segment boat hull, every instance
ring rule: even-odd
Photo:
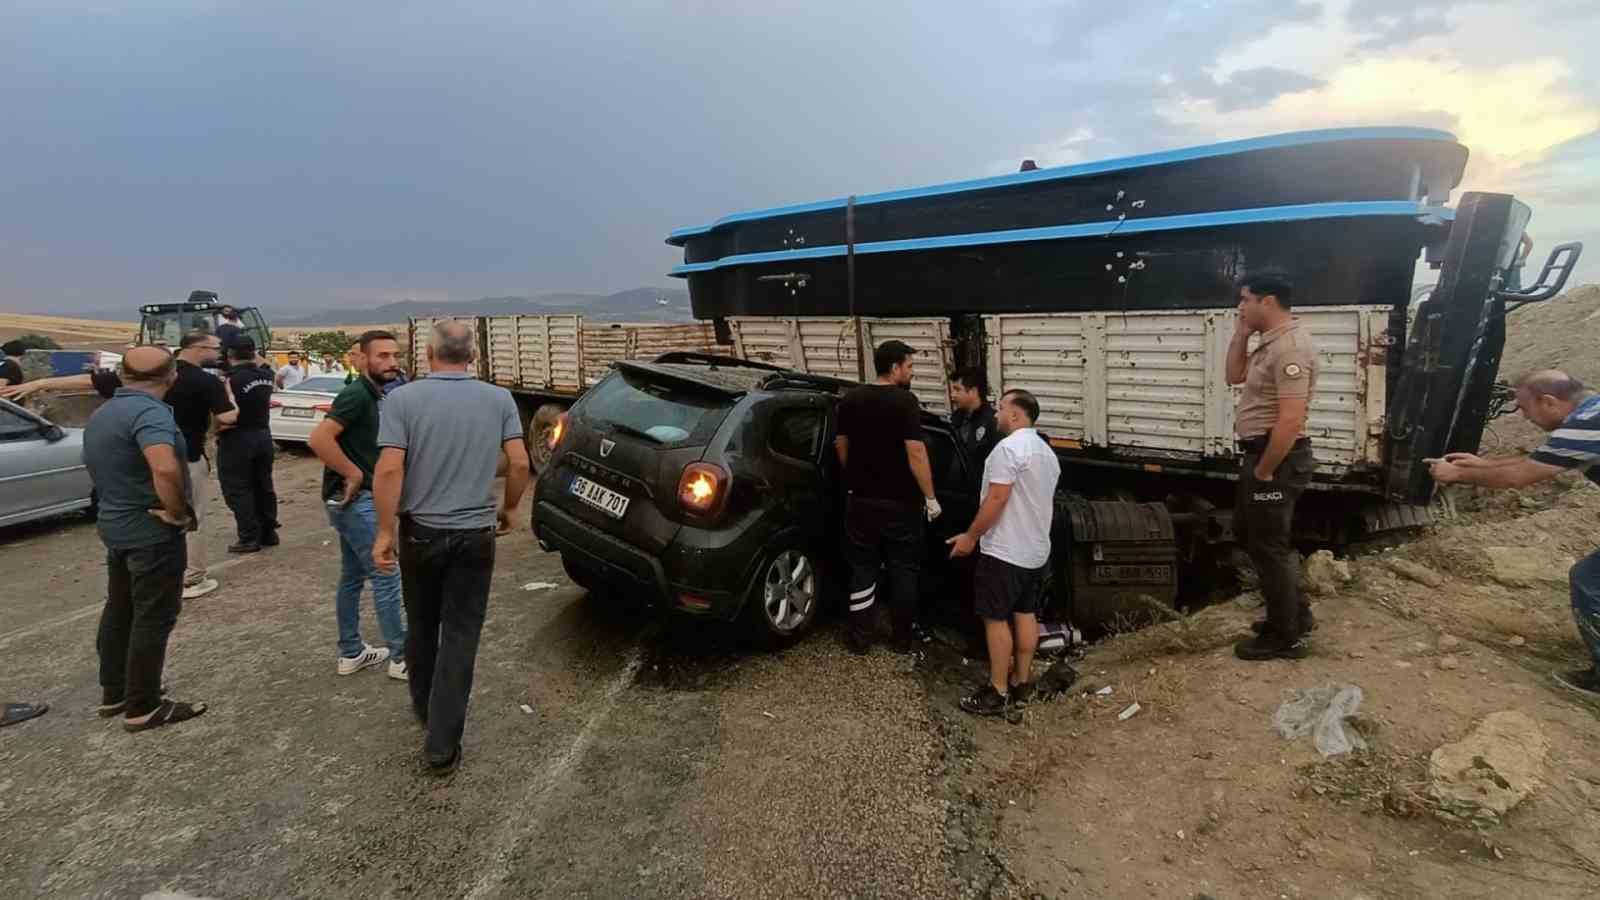
[[[1216,211],[1344,202],[1425,200],[1441,206],[1460,179],[1468,152],[1447,133],[1418,129],[1383,128],[1298,133],[956,183],[859,196],[853,200],[854,243],[858,244],[1115,221],[1159,219]],[[704,263],[741,255],[847,244],[847,201],[836,200],[731,215],[711,225],[674,231],[667,242],[684,248],[685,264]]]
[[[1334,214],[1351,207],[1339,204],[1322,217],[1283,220],[1251,213],[1239,213],[1226,223],[1139,231],[1126,228],[1096,235],[989,242],[983,238],[953,246],[922,242],[863,247],[855,256],[855,302],[851,309],[848,273],[850,254],[831,247],[818,251],[758,255],[748,261],[684,268],[696,317],[826,315],[915,316],[1005,313],[1219,308],[1236,305],[1235,280],[1245,272],[1280,268],[1296,280],[1296,305],[1404,304],[1410,294],[1420,249],[1447,236],[1447,211],[1397,203],[1386,213]]]

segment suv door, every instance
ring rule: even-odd
[[[771,412],[767,433],[767,454],[771,462],[769,470],[773,501],[781,522],[795,523],[811,544],[819,541],[827,534],[830,509],[827,486],[823,480],[822,454],[829,425],[827,410],[820,403],[784,404]]]
[[[979,479],[968,471],[967,455],[954,429],[946,422],[930,415],[924,417],[923,430],[936,495],[942,510],[940,518],[928,526],[924,571],[928,574],[920,580],[925,608],[931,605],[946,617],[958,616],[965,603],[966,584],[969,578],[968,568],[954,564],[949,557],[947,539],[966,530],[977,513],[978,497],[973,488]]]

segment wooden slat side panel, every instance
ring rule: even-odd
[[[1225,354],[1238,315],[1232,311],[1135,313],[1083,313],[986,316],[990,384],[996,392],[1016,388],[1028,389],[1041,399],[1041,428],[1056,436],[1132,450],[1147,449],[1226,457],[1234,455],[1234,409],[1239,391],[1225,384]],[[1320,464],[1331,468],[1381,464],[1385,352],[1380,352],[1388,314],[1387,306],[1312,307],[1296,312],[1319,348],[1319,377],[1307,424]]]

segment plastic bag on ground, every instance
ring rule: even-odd
[[[1363,699],[1362,688],[1352,684],[1329,683],[1318,687],[1305,690],[1288,689],[1283,692],[1283,701],[1273,715],[1273,727],[1284,739],[1294,740],[1311,732],[1317,750],[1325,757],[1340,755],[1355,749],[1366,749],[1367,745],[1362,736],[1347,724],[1346,720],[1356,714]]]

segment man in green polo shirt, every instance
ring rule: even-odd
[[[378,528],[371,490],[378,449],[379,416],[386,384],[400,376],[400,345],[392,333],[376,330],[362,333],[351,360],[360,376],[346,385],[336,397],[329,412],[311,433],[308,444],[325,466],[322,495],[332,525],[339,534],[342,560],[336,595],[336,614],[339,633],[337,675],[345,676],[388,661],[388,676],[403,681],[408,679],[404,656],[406,639],[400,574],[385,573],[375,568],[371,550]],[[359,632],[359,601],[364,583],[371,581],[375,610],[387,647],[372,647],[364,643]]]

